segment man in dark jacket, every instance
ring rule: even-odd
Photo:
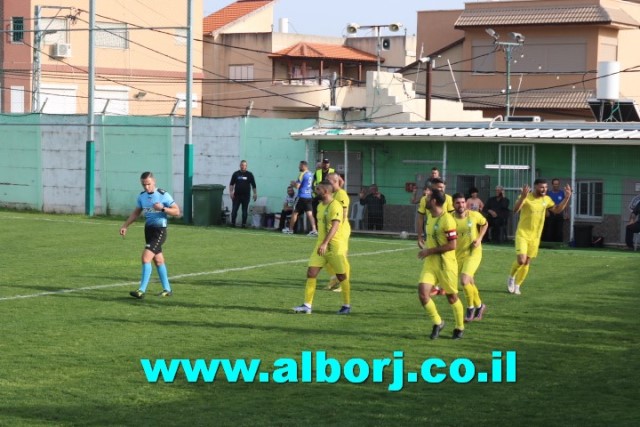
[[[229,193],[232,200],[231,226],[235,228],[238,209],[242,205],[242,218],[241,222],[242,228],[246,227],[248,212],[248,207],[251,196],[251,189],[253,189],[253,197],[254,203],[257,199],[257,192],[255,180],[253,174],[247,170],[247,163],[245,159],[240,162],[240,170],[233,173],[229,185]]]
[[[503,237],[501,234],[501,230],[507,225],[510,214],[509,201],[504,195],[504,188],[500,186],[495,187],[496,196],[489,198],[484,206],[483,213],[487,219],[489,226],[489,230],[492,243],[501,243]]]

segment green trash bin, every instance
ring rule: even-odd
[[[200,226],[221,225],[222,197],[225,186],[217,184],[203,184],[192,186],[193,204],[193,219],[194,225]]]

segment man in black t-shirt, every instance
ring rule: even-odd
[[[257,192],[255,180],[253,174],[247,170],[247,163],[245,159],[240,162],[240,170],[233,173],[229,185],[229,193],[232,200],[231,226],[235,228],[238,209],[242,205],[242,228],[246,227],[248,212],[248,207],[251,196],[251,189],[253,189],[253,197],[254,203],[257,199]]]

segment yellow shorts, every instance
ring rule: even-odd
[[[538,239],[532,240],[534,239],[529,239],[521,237],[516,234],[515,245],[517,255],[524,254],[531,258],[537,257],[540,240]]]
[[[444,289],[447,294],[458,294],[458,274],[457,269],[449,268],[443,269],[438,263],[428,262],[428,259],[424,264],[420,274],[419,283],[431,284],[432,285],[437,285]]]
[[[458,271],[460,275],[465,274],[473,278],[480,265],[482,258],[482,251],[477,248],[470,255],[466,255],[462,257],[458,258]]]
[[[348,265],[345,251],[341,247],[338,251],[328,250],[323,257],[317,254],[318,247],[316,245],[309,259],[308,267],[325,267],[328,263],[332,267],[337,274],[345,274],[347,270],[347,265]]]

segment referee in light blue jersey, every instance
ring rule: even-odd
[[[155,178],[151,172],[143,172],[140,178],[144,191],[139,194],[136,207],[132,212],[120,229],[120,235],[125,236],[129,225],[133,223],[144,211],[145,221],[145,248],[142,254],[142,272],[139,290],[129,292],[132,297],[140,299],[144,298],[152,270],[151,261],[154,261],[164,290],[157,296],[166,297],[173,295],[170,285],[161,246],[167,239],[167,215],[180,216],[180,208],[168,192],[157,188]]]

